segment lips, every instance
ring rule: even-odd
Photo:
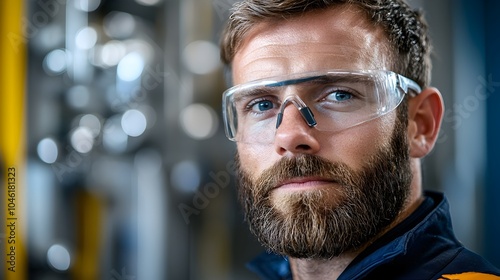
[[[286,180],[282,181],[276,185],[277,186],[273,189],[307,189],[323,187],[325,185],[337,184],[334,180],[317,177],[300,177],[298,178],[293,178]]]

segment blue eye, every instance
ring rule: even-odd
[[[353,98],[353,96],[351,93],[344,91],[335,91],[328,95],[327,99],[329,99],[338,102],[349,100]]]
[[[261,112],[273,109],[274,108],[274,104],[270,101],[266,100],[262,100],[255,103],[252,107],[253,110]]]

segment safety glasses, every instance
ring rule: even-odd
[[[395,109],[402,101],[405,95],[411,91],[415,94],[421,93],[421,89],[417,83],[403,76],[390,71],[380,70],[358,70],[354,71],[338,70],[302,73],[259,80],[235,86],[225,91],[223,95],[223,113],[226,135],[232,141],[248,143],[259,143],[266,144],[274,142],[275,133],[282,123],[286,121],[285,108],[290,104],[294,105],[299,111],[307,125],[313,129],[328,132],[338,132],[380,117]]]

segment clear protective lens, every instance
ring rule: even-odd
[[[275,133],[282,121],[286,121],[286,114],[283,114],[285,107],[292,103],[300,111],[309,127],[320,131],[337,132],[377,118],[395,109],[401,102],[405,94],[411,89],[417,94],[422,90],[415,82],[393,72],[379,70],[357,71],[333,70],[332,71],[305,73],[260,80],[233,87],[224,92],[223,101],[223,112],[227,137],[233,141],[249,143],[273,143]]]

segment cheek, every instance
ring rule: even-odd
[[[273,162],[277,162],[277,154],[274,153],[274,149],[272,145],[259,145],[237,144],[237,151],[239,155],[242,170],[248,173],[253,180],[266,169],[272,166]]]
[[[328,139],[322,146],[323,150],[320,155],[332,161],[339,161],[346,164],[355,170],[360,170],[368,159],[376,154],[384,146],[389,147],[391,136],[393,132],[395,118],[389,115],[388,116],[380,118],[358,126],[351,128]]]
[[[333,162],[341,162],[346,164],[355,170],[360,170],[368,159],[376,154],[384,146],[389,147],[391,136],[394,130],[395,114],[391,114],[360,125],[332,135],[327,133],[319,134],[318,137],[321,147],[317,155]],[[263,171],[270,167],[282,157],[276,153],[273,145],[250,145],[241,143],[237,145],[237,149],[240,159],[241,168],[250,175],[251,179],[256,179]]]

